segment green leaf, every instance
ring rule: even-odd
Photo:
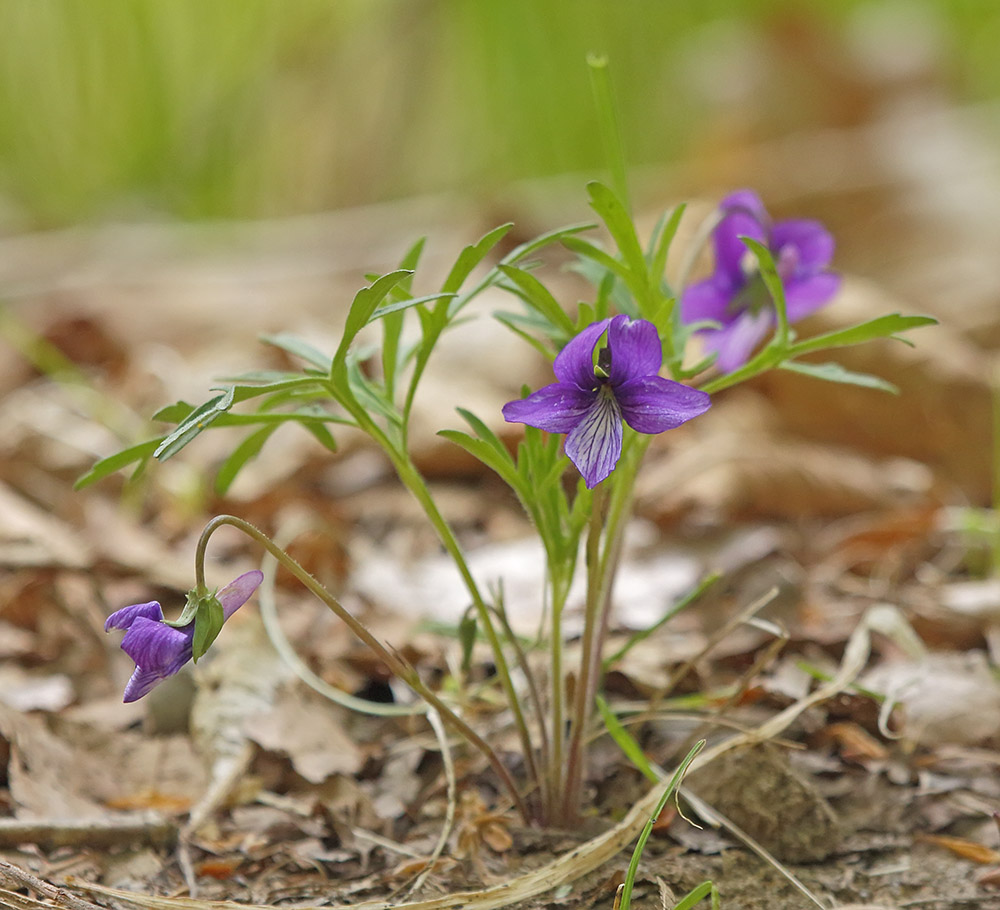
[[[644,286],[647,273],[647,264],[632,221],[624,204],[610,188],[597,181],[592,181],[587,187],[590,197],[590,204],[602,219],[615,242],[629,271],[635,275],[637,280]]]
[[[332,452],[337,452],[337,445],[335,439],[330,431],[323,423],[313,420],[302,420],[301,425],[309,432],[327,449]]]
[[[116,472],[126,466],[135,462],[144,462],[150,458],[161,443],[164,437],[158,437],[129,447],[117,453],[99,460],[89,470],[76,480],[73,490],[80,490]]]
[[[284,379],[265,384],[238,384],[231,386],[212,386],[211,391],[227,392],[232,391],[232,404],[237,404],[250,399],[263,396],[308,389],[322,389],[326,380],[326,376],[303,376],[299,375],[289,379]]]
[[[214,397],[193,411],[169,434],[164,438],[153,454],[158,460],[163,461],[173,456],[229,409],[233,403],[233,387]]]
[[[626,874],[620,894],[620,910],[630,910],[630,903],[634,882],[642,854],[656,822],[670,798],[678,788],[691,763],[705,745],[705,740],[700,740],[691,749],[682,761],[666,786],[658,802],[637,841]]]
[[[215,490],[220,495],[225,495],[241,469],[253,458],[259,453],[268,439],[278,427],[278,422],[264,426],[247,436],[225,460],[217,473],[215,484]]]
[[[782,350],[787,349],[790,333],[785,295],[782,281],[780,277],[772,254],[767,246],[752,238],[740,235],[740,239],[757,258],[760,275],[770,295],[775,306],[778,325],[772,343]]]
[[[284,333],[272,335],[265,335],[260,338],[261,342],[278,348],[299,358],[319,369],[325,374],[329,372],[331,363],[331,358],[308,343],[294,336]]]
[[[284,382],[300,381],[309,378],[319,381],[325,378],[326,370],[322,371],[310,368],[293,371],[264,369],[260,370],[253,370],[233,375],[216,376],[215,381],[227,385],[272,385]]]
[[[342,336],[330,367],[330,377],[334,382],[338,391],[346,393],[344,372],[349,348],[357,335],[370,320],[378,307],[393,288],[413,274],[412,270],[400,269],[381,276],[368,287],[363,288],[357,292],[349,310]]]
[[[192,656],[195,663],[203,656],[218,636],[225,621],[223,605],[214,594],[205,596],[199,599],[192,643]]]
[[[584,239],[572,236],[563,238],[561,242],[566,248],[580,256],[592,260],[603,268],[605,272],[616,276],[623,282],[637,303],[646,296],[645,275],[637,276],[624,264],[596,245]],[[629,309],[635,309],[635,305],[630,304]],[[583,272],[591,277],[590,272]]]
[[[518,263],[526,257],[552,243],[558,241],[563,242],[574,235],[595,228],[594,223],[586,223],[553,230],[542,234],[532,240],[520,245],[503,258],[502,263],[507,265]]]
[[[398,283],[412,276],[413,271],[409,269],[400,269],[381,276],[369,286],[358,291],[351,305],[345,325],[344,334],[340,347],[346,352],[346,348],[358,333],[370,320],[381,302]]]
[[[506,457],[499,454],[495,448],[487,442],[462,431],[456,430],[440,430],[437,435],[454,443],[462,448],[483,464],[490,468],[518,493],[522,488],[521,482],[508,453]]]
[[[933,317],[921,315],[904,315],[896,313],[876,318],[845,329],[828,332],[796,343],[789,348],[789,355],[796,356],[809,352],[858,344],[881,338],[891,338],[901,332],[924,326],[937,324],[937,320]],[[907,339],[898,339],[907,343]]]
[[[718,889],[712,880],[707,880],[688,892],[671,910],[690,910],[707,897],[709,897],[711,910],[720,910],[720,898]]]
[[[606,729],[612,738],[626,756],[647,779],[653,783],[658,783],[660,779],[642,750],[638,743],[622,724],[602,696],[596,695],[596,702]]]
[[[512,229],[514,223],[510,222],[495,228],[483,236],[474,244],[465,247],[452,267],[442,286],[442,293],[457,293],[474,268],[479,265],[482,261],[503,237]]]
[[[196,406],[182,400],[179,400],[173,404],[164,406],[152,415],[151,420],[178,424],[189,416]]]
[[[554,358],[554,352],[527,331],[520,325],[529,325],[533,328],[540,331],[551,330],[551,326],[546,323],[544,327],[539,327],[535,321],[521,315],[496,311],[493,315],[496,320],[525,341],[550,361]]]
[[[566,313],[552,294],[533,274],[516,267],[502,264],[498,267],[508,279],[513,282],[523,300],[540,314],[554,327],[571,336],[575,331],[574,323]]]
[[[877,376],[849,371],[839,364],[831,362],[820,364],[804,363],[796,361],[792,361],[779,364],[780,368],[826,381],[853,385],[890,392],[897,395],[899,391],[895,385]]]
[[[449,299],[454,298],[456,294],[442,292],[415,298],[409,298],[396,301],[378,308],[373,312],[369,320],[369,323],[373,322],[388,315],[402,311],[414,306],[442,299]]]
[[[649,273],[651,286],[658,287],[662,286],[669,250],[677,231],[686,208],[685,204],[680,204],[673,209],[665,223],[662,218],[657,230],[652,237],[655,242],[650,260]]]

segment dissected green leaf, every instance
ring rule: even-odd
[[[651,283],[654,287],[659,287],[663,284],[669,250],[677,231],[686,208],[685,204],[681,204],[672,209],[668,219],[665,213],[653,235],[654,246],[650,259],[649,272]]]
[[[152,415],[151,419],[155,421],[160,421],[169,423],[178,424],[189,416],[196,407],[182,400],[161,408]]]
[[[393,302],[377,308],[372,314],[369,320],[369,323],[391,314],[405,310],[414,306],[443,299],[451,299],[457,295],[453,293],[442,292],[415,298],[411,297]]]
[[[169,434],[164,438],[152,455],[159,460],[165,460],[173,456],[229,409],[232,405],[234,396],[233,387],[214,397],[193,411]]]
[[[479,265],[482,261],[503,237],[508,233],[513,226],[512,221],[492,229],[475,243],[465,247],[454,264],[442,286],[442,293],[457,293],[474,268]]]
[[[356,294],[349,310],[341,342],[336,357],[340,355],[342,349],[345,353],[352,340],[370,320],[381,302],[398,283],[412,276],[413,272],[409,269],[399,269],[381,276],[369,286],[361,289]]]
[[[247,436],[226,459],[221,466],[217,474],[215,484],[216,492],[220,495],[225,495],[241,469],[260,452],[266,442],[280,424],[273,423],[264,426]]]
[[[740,239],[757,258],[758,266],[761,277],[774,303],[778,324],[773,343],[778,345],[782,350],[787,345],[790,334],[786,301],[783,284],[772,254],[769,248],[755,239],[741,235]]]
[[[326,373],[330,370],[331,358],[308,343],[292,335],[285,333],[279,333],[274,335],[265,335],[260,338],[261,342],[281,349],[303,360]]]
[[[635,275],[638,283],[644,286],[647,273],[647,264],[632,221],[624,204],[610,188],[597,181],[592,181],[587,187],[590,197],[590,204],[601,218],[615,242],[629,271]]]
[[[522,489],[520,480],[509,457],[505,458],[498,453],[494,447],[487,442],[462,431],[456,430],[440,430],[437,435],[450,441],[461,447],[483,464],[491,469],[516,491]]]
[[[886,391],[897,395],[899,391],[895,385],[879,377],[867,374],[850,371],[838,364],[833,362],[820,364],[806,363],[794,361],[779,364],[780,368],[830,382],[842,383]]]
[[[815,336],[796,343],[790,347],[789,354],[795,356],[809,352],[858,344],[881,338],[892,338],[901,332],[924,326],[937,324],[937,319],[923,315],[905,315],[894,313],[873,319],[857,325]],[[896,339],[908,343],[907,339]]]
[[[552,294],[533,274],[516,267],[502,264],[498,267],[515,286],[523,300],[540,314],[554,327],[559,329],[568,336],[574,335],[575,329],[574,322],[566,313]]]
[[[74,483],[74,490],[79,490],[100,480],[135,462],[143,462],[152,457],[154,452],[161,443],[165,437],[158,437],[134,445],[112,455],[99,460]]]

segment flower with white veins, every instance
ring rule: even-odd
[[[623,420],[635,431],[653,435],[675,427],[705,412],[711,404],[708,394],[657,375],[662,363],[662,346],[654,324],[620,315],[593,323],[573,338],[556,357],[553,366],[558,381],[502,407],[506,421],[523,423],[552,433],[566,433],[565,452],[584,478],[587,488],[593,488],[613,471],[622,453]],[[594,351],[605,332],[608,337],[594,364]]]

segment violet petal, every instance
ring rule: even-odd
[[[776,255],[784,246],[792,246],[799,252],[799,268],[809,274],[825,269],[830,263],[833,257],[835,245],[834,238],[819,221],[806,219],[792,219],[779,222],[772,228],[771,247]]]
[[[123,702],[128,703],[133,702],[147,694],[161,681],[166,678],[166,674],[156,671],[143,669],[137,666],[126,685],[124,690]]]
[[[593,403],[597,393],[585,390],[570,382],[558,382],[546,386],[523,399],[514,400],[504,405],[502,412],[506,421],[524,423],[552,433],[568,433],[582,420]]]
[[[742,211],[748,214],[762,225],[766,225],[769,221],[769,216],[759,196],[755,191],[748,189],[743,189],[734,192],[725,197],[720,203],[719,207],[722,212],[727,214],[736,211]]]
[[[746,236],[761,242],[766,241],[766,230],[760,222],[743,210],[738,210],[726,215],[716,227],[713,233],[713,242],[715,250],[716,274],[725,275],[736,291],[746,280],[744,269],[745,257],[753,255],[740,238]]]
[[[745,364],[758,344],[768,333],[774,324],[773,311],[768,310],[756,314],[746,311],[730,325],[717,332],[709,332],[705,334],[706,347],[719,353],[716,363],[719,370],[726,373],[730,372]]]
[[[112,629],[129,629],[135,619],[141,617],[156,621],[163,620],[162,606],[156,601],[152,602],[130,605],[115,611],[107,617],[104,627],[106,632]]]
[[[632,320],[623,314],[612,318],[608,331],[608,346],[611,352],[610,382],[614,387],[636,377],[654,375],[658,372],[662,364],[662,345],[656,328],[651,322],[642,319]]]
[[[629,380],[616,388],[615,393],[624,420],[636,431],[648,434],[657,434],[676,427],[703,413],[710,407],[711,401],[707,393],[659,376],[643,376]]]
[[[787,314],[790,322],[795,322],[809,315],[827,303],[839,290],[841,282],[841,275],[830,272],[822,272],[807,278],[792,280],[786,284],[785,290]]]
[[[587,487],[592,488],[610,474],[620,458],[622,445],[622,428],[620,408],[612,395],[602,391],[597,397],[584,417],[568,435],[565,442],[565,452],[584,478]]]
[[[567,344],[556,357],[553,366],[554,373],[561,382],[574,384],[582,389],[593,390],[596,386],[593,359],[593,351],[600,337],[606,330],[611,320],[605,319],[589,325],[571,340]]]
[[[735,290],[725,275],[716,275],[688,287],[683,293],[681,301],[682,320],[686,324],[705,321],[714,321],[725,325],[733,321],[735,316],[730,307]]]
[[[258,570],[252,570],[241,575],[218,591],[217,597],[223,607],[224,618],[228,620],[254,593],[263,580],[263,573]]]
[[[139,617],[134,621],[122,640],[121,647],[135,662],[139,668],[166,673],[168,668],[175,667],[174,672],[190,658],[194,624],[178,629],[144,617]]]

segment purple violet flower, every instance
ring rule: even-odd
[[[128,606],[110,614],[105,623],[105,631],[123,628],[126,632],[120,647],[136,662],[136,667],[124,690],[124,703],[133,702],[147,694],[163,679],[176,673],[191,659],[195,625],[194,620],[179,628],[165,624],[161,605],[156,601]],[[250,598],[263,579],[261,571],[250,571],[240,576],[217,592],[216,597],[222,606],[226,620]]]
[[[754,349],[776,324],[776,316],[771,298],[759,275],[755,257],[739,238],[749,237],[767,245],[774,257],[784,288],[789,323],[798,321],[827,303],[840,287],[840,276],[827,270],[834,252],[834,238],[818,221],[794,218],[773,223],[756,193],[741,189],[720,202],[722,218],[714,230],[715,270],[710,277],[689,287],[682,296],[682,318],[685,323],[708,321],[720,323],[722,327],[699,330],[707,349],[718,353],[717,366],[722,372],[730,372],[746,363]]]
[[[584,478],[587,488],[592,488],[612,473],[622,453],[622,419],[641,434],[659,434],[705,412],[711,406],[708,394],[657,375],[662,363],[662,347],[655,325],[645,320],[632,320],[623,314],[593,323],[573,338],[556,357],[553,366],[558,381],[542,388],[523,399],[508,402],[502,409],[507,422],[520,422],[553,433],[566,433],[565,452]],[[598,353],[596,367],[593,354],[599,339],[607,331],[607,344]]]

